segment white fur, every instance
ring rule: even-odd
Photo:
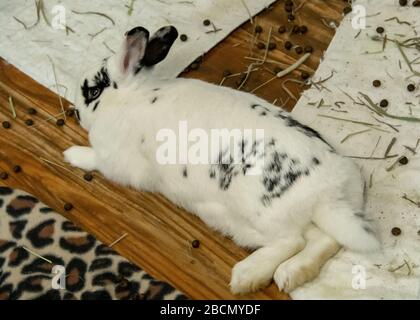
[[[64,152],[65,159],[71,164],[86,170],[97,169],[111,180],[141,190],[160,192],[176,204],[197,215],[211,227],[230,237],[239,245],[257,250],[234,267],[232,273],[231,288],[234,293],[243,293],[256,290],[268,284],[274,278],[280,289],[290,290],[315,277],[321,267],[339,248],[337,242],[352,249],[363,251],[376,250],[379,246],[374,235],[365,231],[363,227],[371,227],[369,221],[353,215],[363,212],[363,181],[358,168],[352,161],[331,152],[330,147],[319,139],[307,136],[293,127],[288,127],[284,121],[274,116],[280,109],[253,95],[195,80],[181,79],[162,81],[147,78],[147,70],[142,70],[137,79],[121,74],[119,57],[115,56],[104,63],[112,79],[118,79],[118,89],[108,88],[103,92],[98,109],[94,112],[84,105],[80,94],[76,99],[76,106],[81,116],[81,125],[88,130],[91,147],[73,147]],[[310,175],[301,177],[279,198],[273,200],[270,206],[263,206],[261,196],[264,192],[261,176],[237,175],[227,190],[219,188],[217,181],[209,178],[209,165],[162,165],[157,162],[155,156],[160,143],[156,141],[156,133],[164,127],[178,132],[178,123],[184,120],[188,121],[189,129],[200,128],[209,133],[214,128],[264,129],[265,139],[275,138],[277,150],[300,160],[303,166],[309,166],[314,157],[320,160],[320,165],[312,169]],[[267,109],[268,115],[262,118],[257,111],[249,107],[256,103]],[[184,177],[182,173],[186,169],[189,177]],[[305,246],[306,240],[308,244],[302,253],[298,254]],[[83,78],[88,78],[93,73],[87,73]]]
[[[320,270],[325,263],[327,261],[339,251],[340,245],[332,238],[324,233],[314,225],[310,225],[304,232],[306,244],[305,248],[293,257],[279,265],[274,274],[274,280],[278,287],[285,292],[290,292],[306,282],[314,279],[319,274]]]

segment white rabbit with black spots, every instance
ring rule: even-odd
[[[372,223],[364,214],[363,181],[359,168],[350,160],[337,154],[318,132],[292,118],[288,113],[253,95],[191,79],[158,80],[150,76],[150,69],[166,57],[178,34],[174,27],[164,27],[149,39],[149,32],[140,26],[126,33],[121,52],[101,62],[83,75],[75,105],[75,111],[82,127],[89,131],[90,147],[74,146],[64,152],[64,157],[71,165],[86,170],[97,170],[110,180],[142,190],[159,192],[178,205],[198,216],[211,227],[232,238],[238,245],[256,250],[251,255],[234,266],[230,285],[233,293],[244,293],[257,290],[269,284],[273,278],[281,290],[289,291],[316,277],[323,264],[342,247],[364,252],[380,249]],[[178,133],[181,121],[187,123],[189,129],[196,129],[210,136],[213,129],[238,130],[264,130],[264,139],[250,139],[241,137],[234,152],[224,144],[217,150],[209,150],[211,161],[206,164],[181,163],[164,165],[157,160],[162,144],[160,137],[163,129]],[[259,169],[260,174],[248,174],[253,169]]]

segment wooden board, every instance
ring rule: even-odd
[[[89,183],[83,179],[84,172],[70,167],[62,161],[62,152],[71,145],[88,145],[86,134],[72,118],[68,118],[64,126],[60,127],[55,124],[55,120],[45,121],[48,117],[61,113],[61,107],[57,95],[34,81],[3,60],[0,60],[0,122],[10,121],[11,129],[0,128],[0,172],[8,172],[8,179],[0,180],[0,184],[27,191],[95,236],[104,243],[111,243],[125,233],[129,235],[114,247],[120,254],[134,262],[158,279],[166,280],[192,298],[197,299],[288,299],[287,295],[279,292],[274,284],[262,291],[240,297],[231,295],[228,285],[232,266],[248,254],[245,250],[239,248],[229,240],[212,231],[198,219],[172,204],[162,196],[137,191],[121,187],[107,181],[97,172]],[[243,58],[251,53],[249,44],[254,27],[248,22],[205,56],[198,70],[191,71],[183,76],[198,78],[215,83],[221,83],[223,71],[228,69],[233,73],[246,71],[250,61]],[[333,36],[333,30],[325,26],[320,19],[340,21],[344,1],[330,1],[314,0],[305,2],[297,15],[297,22],[307,25],[309,30],[306,35],[291,35],[290,39],[295,43],[312,45],[316,51],[301,69],[311,72],[316,69],[322,54]],[[260,14],[253,22],[262,26],[264,31],[259,37],[266,38],[272,25],[278,49],[270,51],[268,57],[285,65],[293,64],[299,55],[284,50],[280,43],[290,36],[278,34],[276,30],[280,24],[286,25],[283,0],[271,9]],[[268,100],[286,101],[289,95],[281,90],[281,82],[288,78],[276,80],[255,93]],[[265,63],[258,72],[253,73],[242,90],[249,91],[272,77],[271,73],[263,68],[274,69],[274,64]],[[13,99],[17,117],[13,119],[9,104],[9,96]],[[303,88],[298,85],[290,85],[290,89],[296,97]],[[197,249],[191,248],[191,241],[199,239],[202,245]],[[66,202],[72,203],[74,208],[68,212],[63,209]],[[12,167],[18,164],[24,170],[20,173],[14,173]],[[235,86],[236,78],[226,80],[225,85]],[[28,115],[27,110],[32,107],[39,112],[35,115]],[[293,107],[294,101],[290,100],[284,107],[289,110]],[[31,127],[25,124],[25,119],[32,119],[34,123]],[[254,49],[258,56],[262,56],[264,51]],[[297,78],[300,71],[296,71],[290,76]],[[63,101],[66,108],[69,102]]]
[[[294,22],[288,22],[284,7],[284,1],[277,1],[275,5],[261,13],[253,19],[254,25],[248,22],[232,34],[204,57],[204,63],[200,65],[199,69],[186,72],[185,76],[201,79],[211,83],[220,84],[223,79],[223,73],[227,70],[234,74],[246,72],[251,61],[245,58],[249,56],[263,58],[265,54],[265,49],[258,49],[256,45],[260,42],[266,43],[269,37],[270,29],[272,27],[272,35],[269,41],[276,44],[276,49],[268,51],[267,61],[258,72],[253,72],[241,90],[250,92],[273,77],[273,73],[276,67],[284,69],[297,61],[303,55],[295,53],[295,49],[289,50],[284,49],[284,42],[289,41],[295,46],[311,46],[314,50],[309,59],[300,67],[289,75],[280,79],[277,79],[253,93],[271,102],[277,100],[276,105],[281,106],[290,112],[296,103],[281,86],[283,82],[290,79],[302,80],[301,75],[303,71],[312,76],[317,68],[324,53],[336,31],[326,25],[333,23],[338,26],[342,18],[343,8],[348,5],[346,0],[300,0],[295,2],[298,8],[302,2],[302,7],[298,11]],[[303,90],[309,88],[297,83],[287,82],[286,87],[297,99]],[[239,75],[225,80],[223,85],[238,89]],[[307,34],[290,34],[293,25],[301,26],[305,25],[308,29]],[[258,24],[264,31],[256,37],[255,44],[251,46],[255,28]],[[279,26],[287,27],[287,32],[282,34],[278,32]]]

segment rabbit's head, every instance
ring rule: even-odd
[[[172,26],[164,27],[160,29],[149,39],[149,32],[144,28],[139,26],[127,32],[121,48],[120,52],[109,58],[105,59],[95,66],[84,72],[77,88],[75,103],[75,113],[82,127],[89,131],[95,114],[101,107],[101,100],[113,103],[115,102],[112,96],[117,96],[115,90],[121,90],[130,85],[139,73],[152,67],[165,59],[178,35],[176,28]]]

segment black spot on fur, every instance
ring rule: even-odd
[[[99,105],[100,101],[97,101],[94,106],[93,108],[93,112],[96,110]]]
[[[251,145],[246,139],[242,139],[239,143],[239,153],[234,158],[232,155],[229,148],[224,149],[224,152],[220,151],[216,163],[211,166],[209,174],[211,179],[217,179],[219,183],[219,188],[223,190],[227,190],[235,177],[241,174],[246,175],[248,171],[255,167],[258,161],[262,159],[265,155],[265,146],[262,144],[264,140],[254,141]],[[237,147],[233,150],[237,151]]]
[[[154,97],[151,101],[151,104],[154,104],[158,99],[158,97]]]
[[[305,125],[294,119],[290,116],[285,114],[285,113],[281,111],[277,113],[276,117],[280,118],[286,122],[286,126],[290,127],[294,127],[299,131],[309,137],[312,137],[320,139],[322,141],[330,147],[332,148],[332,146],[315,130],[310,127]]]
[[[370,234],[374,235],[375,233],[373,229],[368,226],[363,226],[363,229],[369,234]]]
[[[262,109],[265,116],[267,113],[268,111],[269,113],[269,109],[259,104],[252,104],[251,107],[251,109],[255,110],[258,109]],[[262,115],[261,113],[260,115]]]
[[[320,165],[320,160],[318,158],[314,157],[312,160],[313,164],[316,165]]]
[[[289,120],[287,122],[287,126],[292,127],[296,127],[299,131],[303,133],[309,137],[314,137],[319,139],[329,146],[331,147],[331,146],[317,131],[313,129],[308,126],[302,124],[296,120],[289,118]]]
[[[361,212],[358,212],[354,214],[355,216],[361,218],[365,218],[365,214]]]
[[[300,171],[292,172],[294,171],[290,171],[285,174],[286,185],[287,187],[291,186],[302,174]]]
[[[98,71],[93,80],[93,86],[89,86],[88,80],[86,78],[81,88],[83,97],[84,97],[86,106],[89,106],[90,103],[98,99],[106,88],[110,86],[110,81],[109,74],[106,68],[102,67],[100,71]]]
[[[115,89],[118,89],[118,86],[116,82],[114,80],[113,85],[114,90]]]
[[[187,168],[185,166],[182,173],[182,174],[184,178],[187,178],[188,176]]]
[[[263,173],[262,181],[265,191],[261,197],[261,201],[265,207],[266,206],[270,205],[273,200],[282,196],[290,187],[294,185],[299,178],[303,175],[309,175],[309,168],[303,165],[301,161],[298,159],[293,158],[284,153],[281,153],[277,151],[273,151],[265,166]]]
[[[216,177],[216,173],[214,168],[212,168],[214,167],[210,168],[209,172],[209,176],[211,179],[215,179]]]
[[[154,88],[153,91],[159,91],[161,89],[159,88]]]
[[[235,166],[233,163],[233,159],[230,155],[229,159],[223,159],[223,155],[221,152],[219,155],[219,159],[218,163],[215,168],[217,172],[219,179],[219,185],[220,189],[224,190],[228,189],[232,181],[232,179],[234,175],[234,170]]]

